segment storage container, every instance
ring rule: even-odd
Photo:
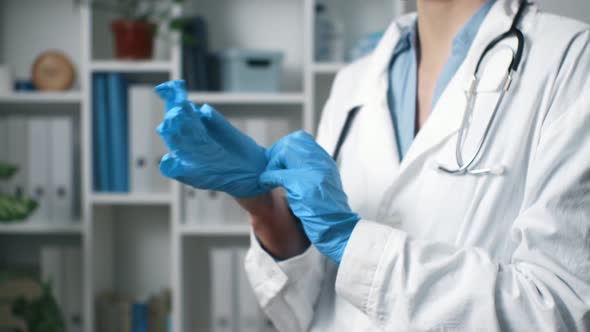
[[[239,49],[229,49],[220,53],[221,86],[223,91],[230,92],[279,92],[280,88],[282,61],[283,63],[283,53],[279,52]]]

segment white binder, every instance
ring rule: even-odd
[[[203,221],[201,217],[202,207],[202,197],[204,192],[193,188],[189,186],[183,186],[183,200],[184,216],[184,220],[185,224],[199,224]]]
[[[201,198],[201,202],[200,206],[202,207],[200,215],[201,220],[202,220],[201,224],[220,224],[224,223],[225,214],[224,209],[225,194],[220,192],[210,191],[202,191],[200,196]]]
[[[245,120],[246,124],[246,133],[252,138],[261,146],[266,147],[270,146],[269,132],[268,119],[263,117],[253,117]]]
[[[270,147],[272,145],[285,136],[291,133],[291,129],[289,119],[286,117],[275,117],[267,119],[268,127],[268,138],[269,142],[268,143]]]
[[[62,252],[64,264],[64,283],[65,287],[64,292],[64,308],[62,308],[64,318],[68,332],[82,332],[82,295],[83,291],[82,284],[82,253],[79,247],[62,248]]]
[[[210,260],[211,302],[211,332],[235,332],[237,327],[233,307],[234,272],[233,274],[234,259],[233,250],[226,248],[212,248],[209,254]]]
[[[247,277],[244,266],[245,258],[247,251],[244,247],[235,249],[236,257],[235,273],[237,277],[237,286],[238,322],[238,326],[240,326],[240,331],[245,332],[256,332],[263,331],[265,327],[264,317],[259,307],[257,300]]]
[[[14,195],[23,195],[28,194],[27,191],[29,182],[28,169],[29,165],[28,158],[29,140],[28,121],[25,117],[17,115],[10,115],[7,120],[8,124],[8,134],[9,138],[8,145],[8,162],[18,167],[18,171],[7,183],[7,190]]]
[[[42,280],[51,283],[52,291],[56,301],[60,308],[64,308],[66,303],[65,296],[65,292],[68,285],[65,283],[64,262],[62,249],[58,247],[41,247],[40,254],[40,269]]]
[[[154,94],[153,87],[144,85],[133,85],[129,90],[129,105],[130,163],[131,191],[148,193],[159,192],[166,192],[170,190],[170,182],[160,174],[159,167],[160,160],[166,152],[166,147],[156,132],[156,128],[162,120],[164,116],[165,108],[163,101]]]
[[[53,221],[60,223],[72,222],[73,216],[73,121],[71,117],[63,116],[59,117],[55,117],[50,120],[50,158],[51,162],[47,164],[51,172],[51,186],[49,192],[50,209],[49,213]]]
[[[30,220],[48,221],[51,217],[50,213],[51,209],[50,206],[51,202],[49,193],[51,168],[50,147],[50,121],[48,117],[35,116],[29,119],[28,134],[28,174],[29,178],[28,195],[38,202],[38,206],[31,216]]]
[[[130,176],[130,192],[152,192],[149,166],[151,153],[150,148],[151,140],[149,136],[151,120],[150,101],[151,101],[150,94],[152,89],[145,86],[131,86],[129,90],[129,126]]]
[[[229,195],[223,194],[223,203],[224,223],[235,224],[246,224],[248,216],[246,211],[240,206],[234,198]]]
[[[162,122],[165,112],[165,106],[163,101],[150,89],[151,96],[150,107],[150,117],[151,121],[148,135],[152,139],[150,144],[152,151],[151,149],[150,162],[147,164],[150,170],[152,190],[155,192],[170,192],[171,188],[171,182],[161,174],[159,167],[162,157],[166,154],[168,150],[163,141],[156,131],[157,126]]]

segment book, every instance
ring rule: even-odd
[[[104,291],[99,293],[96,299],[96,328],[97,332],[110,332],[114,331],[121,332],[131,332],[132,330],[131,310],[132,306],[132,302],[128,296],[111,291]]]
[[[132,304],[132,332],[148,332],[148,328],[149,312],[148,304],[143,302],[136,302]]]

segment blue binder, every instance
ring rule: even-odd
[[[110,138],[111,142],[112,161],[110,165],[111,178],[110,181],[110,190],[114,192],[129,192],[129,154],[128,131],[127,94],[127,85],[124,76],[119,73],[110,73],[108,79],[109,101]]]
[[[95,74],[93,78],[93,110],[92,114],[93,118],[93,163],[94,191],[109,191],[110,165],[110,147],[108,125],[109,121],[107,102],[108,104],[107,87],[107,78],[106,74]]]

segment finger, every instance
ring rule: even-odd
[[[272,170],[289,168],[293,169],[300,168],[303,163],[308,163],[315,158],[314,152],[317,145],[311,136],[303,131],[298,131],[284,137],[281,139],[267,150],[267,158],[269,162],[267,166],[267,170]]]
[[[238,129],[233,126],[223,115],[211,106],[207,104],[201,105],[200,111],[203,123],[209,131],[218,132],[222,132],[237,131]]]
[[[170,178],[175,179],[182,173],[183,167],[182,163],[179,158],[177,158],[171,154],[167,154],[161,159],[159,168],[161,173],[166,177]]]
[[[176,107],[182,107],[187,98],[186,85],[184,81],[180,80],[176,80],[163,83],[159,85],[154,88],[155,92],[165,101],[166,105],[166,110],[169,111]]]
[[[241,147],[248,146],[252,144],[257,144],[252,138],[230,123],[223,115],[208,104],[204,104],[200,109],[202,121],[208,133],[214,140],[222,142],[230,142],[237,147]]]
[[[166,114],[162,123],[157,127],[157,131],[164,141],[170,150],[174,151],[180,149],[190,148],[207,142],[207,134],[198,114],[185,112],[179,108],[175,108]]]

